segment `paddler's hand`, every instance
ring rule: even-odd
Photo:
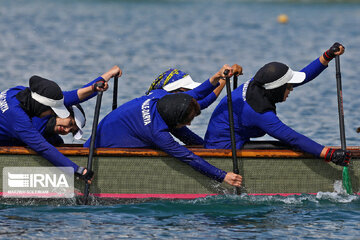
[[[242,176],[234,173],[232,172],[228,172],[225,177],[224,180],[224,182],[228,183],[228,184],[236,187],[240,187],[242,183]]]
[[[349,163],[351,159],[351,152],[347,150],[329,148],[326,153],[325,156],[325,160],[326,162],[330,162],[331,161],[337,165],[344,166],[348,166]]]
[[[121,77],[122,75],[122,70],[116,65],[114,66],[107,72],[100,76],[107,82],[112,78],[116,76]]]
[[[91,184],[94,177],[94,172],[91,170],[86,169],[88,168],[79,167],[77,171],[75,172],[75,176],[85,181],[86,183]]]
[[[233,74],[232,68],[227,64],[225,64],[219,71],[210,78],[210,83],[214,86],[216,86],[220,79],[225,79],[227,77],[231,77]],[[227,73],[227,75],[224,74],[225,70]]]
[[[345,49],[345,47],[341,44],[337,42],[335,42],[328,50],[324,52],[323,57],[325,60],[329,62],[330,61],[337,55],[342,55],[344,53]]]
[[[101,80],[99,81],[98,81],[92,85],[92,91],[95,92],[106,91],[108,88],[108,84],[105,80]]]
[[[239,75],[243,75],[243,70],[241,66],[237,64],[235,64],[231,67],[232,69],[232,73],[233,71],[234,75],[239,76]]]

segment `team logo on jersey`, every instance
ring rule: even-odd
[[[142,115],[144,123],[145,126],[149,124],[150,123],[151,123],[150,109],[149,104],[149,103],[151,99],[147,99],[142,105]]]
[[[8,104],[6,100],[7,92],[7,90],[6,90],[0,93],[0,108],[2,112],[3,113],[9,109]]]

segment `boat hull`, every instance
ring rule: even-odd
[[[234,188],[226,184],[216,182],[196,171],[186,164],[162,152],[148,149],[106,149],[100,148],[95,151],[93,163],[93,169],[95,173],[95,178],[90,188],[91,195],[108,198],[176,198],[187,199],[222,194],[234,194]],[[341,187],[342,173],[342,167],[326,163],[322,160],[300,152],[282,148],[276,149],[258,149],[254,148],[238,151],[240,173],[243,177],[242,193],[261,195],[271,195],[278,194],[282,195],[339,191],[335,188]],[[29,167],[52,166],[49,162],[28,149],[21,147],[0,147],[0,167]],[[189,148],[196,154],[202,157],[215,166],[226,171],[232,171],[232,165],[231,150],[211,150],[199,148]],[[80,166],[86,166],[88,158],[88,149],[80,147],[59,147],[60,151]],[[360,169],[359,147],[351,147],[354,156],[349,168],[354,192],[358,192],[360,185]],[[79,195],[84,189],[84,182],[75,179],[75,187]],[[1,175],[0,180],[1,193],[3,177]]]

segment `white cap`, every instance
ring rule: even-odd
[[[170,92],[180,88],[193,89],[199,86],[202,83],[194,82],[190,76],[191,75],[186,75],[185,77],[177,80],[164,86],[163,89],[167,91],[168,92]]]
[[[73,108],[75,122],[79,130],[75,133],[73,137],[77,140],[81,139],[83,135],[83,129],[86,123],[86,118],[82,111],[77,107],[79,106],[74,105]]]
[[[269,89],[274,89],[279,87],[287,83],[296,84],[296,83],[300,83],[304,81],[306,77],[306,74],[303,72],[294,71],[289,67],[288,71],[280,78],[276,80],[269,83],[264,84],[264,88],[268,90]]]
[[[58,117],[62,118],[66,118],[70,116],[70,112],[67,109],[64,104],[64,98],[63,98],[59,100],[52,99],[41,95],[35,92],[31,91],[31,95],[33,99],[42,104],[46,106],[48,106],[52,108],[52,109]]]

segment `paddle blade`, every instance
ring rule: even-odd
[[[353,194],[351,181],[349,172],[348,167],[343,167],[343,186],[347,193],[348,194]]]

